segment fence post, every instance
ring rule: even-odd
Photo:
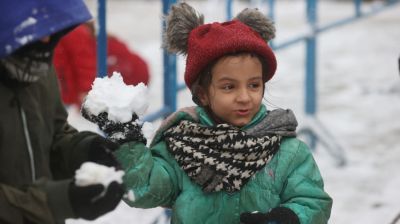
[[[271,20],[275,22],[275,0],[268,0],[268,15]],[[273,40],[270,40],[270,44],[271,48],[275,49],[275,45]]]
[[[233,1],[231,0],[226,0],[226,20],[228,21],[232,19],[232,13],[233,5]]]
[[[171,113],[175,111],[177,107],[177,91],[178,93],[177,84],[177,74],[176,55],[169,54],[164,48],[163,53],[163,61],[164,69],[163,73],[164,81],[164,92],[163,90],[164,96],[164,107],[167,111],[167,114]],[[163,0],[163,15],[167,15],[170,8],[172,4],[176,3],[176,0]],[[162,30],[164,31],[166,27],[165,20],[162,23]]]
[[[361,15],[361,8],[362,0],[354,0],[355,9],[355,13],[356,17],[360,17]]]
[[[97,46],[97,72],[99,77],[102,77],[107,76],[107,67],[106,63],[107,57],[107,39],[106,18],[106,6],[107,0],[98,0],[98,19]]]
[[[306,40],[306,62],[305,93],[305,113],[311,117],[315,116],[317,107],[316,103],[317,101],[316,96],[317,98],[316,91],[316,27],[317,15],[316,11],[317,9],[316,5],[318,0],[307,0],[306,4],[307,20],[310,29],[310,33]],[[310,146],[313,150],[315,148],[317,139],[313,132],[310,132],[309,135],[310,142]]]
[[[316,65],[317,31],[318,33],[317,20],[317,0],[307,0],[307,22],[309,23],[310,31],[309,35],[305,37],[306,45],[306,70],[305,93],[305,111],[306,115],[305,122],[306,125],[299,132],[307,135],[309,142],[308,142],[311,149],[315,149],[318,140],[323,146],[325,146],[328,152],[337,159],[337,164],[341,166],[345,165],[346,161],[344,156],[343,149],[337,142],[326,127],[318,120],[316,115],[317,109],[317,88]]]
[[[316,111],[316,52],[316,32],[315,34],[316,28],[316,0],[307,0],[307,20],[309,24],[310,30],[311,31],[309,35],[306,39],[306,84],[305,82],[306,88],[306,98],[305,96],[306,101],[305,110],[306,114],[311,115],[315,115]]]

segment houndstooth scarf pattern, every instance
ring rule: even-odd
[[[183,120],[177,125],[170,128],[163,133],[170,152],[175,158],[181,167],[193,181],[202,186],[204,192],[217,192],[222,190],[228,192],[234,192],[239,190],[256,172],[264,167],[278,150],[280,145],[281,139],[281,135],[270,134],[260,137],[249,135],[239,129],[227,124],[220,124],[213,127],[209,127],[187,120]]]

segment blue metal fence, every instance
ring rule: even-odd
[[[312,118],[316,118],[317,108],[317,75],[316,71],[317,59],[317,38],[319,34],[326,31],[355,21],[365,17],[373,15],[391,6],[400,2],[400,0],[385,0],[381,6],[373,8],[366,12],[361,11],[362,0],[353,0],[354,6],[354,15],[320,26],[317,22],[318,12],[317,4],[319,0],[306,0],[306,11],[307,21],[311,31],[310,33],[300,35],[280,43],[271,42],[272,48],[276,51],[301,43],[305,43],[306,47],[305,58],[305,101],[304,106],[306,115]],[[164,51],[163,54],[164,73],[163,107],[151,114],[147,115],[144,119],[148,121],[152,121],[166,116],[176,110],[177,104],[177,95],[179,91],[185,88],[185,83],[177,83],[177,63],[176,56],[169,54]],[[313,149],[318,139],[337,160],[339,164],[344,164],[345,161],[339,145],[333,142],[331,136],[326,137],[329,133],[317,119],[310,122],[314,124],[306,127],[299,132],[308,134],[310,141],[309,143]],[[106,73],[106,0],[98,0],[98,25],[99,29],[97,38],[98,40],[98,73],[103,77]],[[269,17],[274,20],[275,14],[276,0],[263,0],[267,1],[269,9]],[[227,19],[232,18],[232,11],[234,0],[226,0],[226,15]],[[176,3],[176,0],[162,0],[163,9],[163,13],[166,14],[172,4]],[[325,137],[320,134],[322,131]],[[161,25],[165,28],[165,23]]]
[[[107,63],[106,65],[107,59],[107,39],[106,18],[106,6],[107,0],[98,0],[98,18],[97,23],[98,21],[97,46],[97,70],[98,76],[103,77],[107,75]]]
[[[315,115],[317,111],[316,74],[317,54],[316,56],[317,44],[317,36],[321,33],[339,26],[345,25],[365,17],[373,15],[389,7],[394,4],[399,3],[399,0],[387,0],[382,6],[374,8],[367,12],[361,12],[362,0],[353,0],[355,9],[354,15],[333,22],[322,26],[317,26],[317,6],[318,0],[306,0],[306,10],[307,20],[312,31],[311,33],[300,35],[280,43],[272,43],[272,48],[276,51],[289,47],[302,42],[305,42],[306,46],[306,55],[305,74],[306,78],[305,87],[305,113],[311,115]],[[159,110],[145,117],[146,120],[152,121],[162,117],[176,110],[176,96],[179,91],[185,88],[184,84],[178,84],[176,81],[176,56],[164,53],[164,106]],[[232,10],[234,2],[233,0],[226,0],[226,12],[227,18],[232,18]],[[276,0],[267,0],[269,8],[269,17],[274,18],[275,7]],[[176,0],[163,0],[163,12],[167,14],[170,5],[176,3]]]

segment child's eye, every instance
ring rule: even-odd
[[[224,84],[226,85],[222,85],[221,88],[221,89],[226,90],[230,90],[234,88],[234,86],[230,84]]]
[[[256,89],[260,87],[262,85],[259,83],[253,83],[249,84],[249,87],[253,89]]]

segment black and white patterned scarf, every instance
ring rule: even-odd
[[[223,190],[227,192],[234,192],[239,190],[256,172],[264,167],[278,150],[281,142],[281,135],[273,134],[269,134],[259,137],[253,135],[249,135],[239,129],[227,124],[220,124],[213,127],[209,127],[187,120],[183,120],[177,125],[170,128],[163,133],[170,153],[174,156],[178,163],[191,179],[202,187],[204,192],[215,192]]]

